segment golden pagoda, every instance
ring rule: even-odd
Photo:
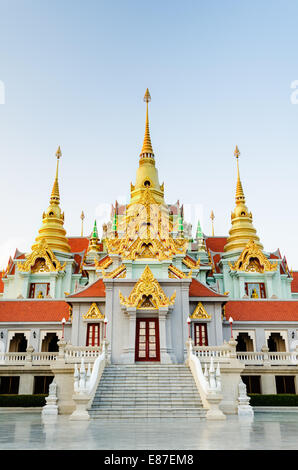
[[[34,250],[40,244],[41,240],[45,240],[48,247],[52,250],[69,253],[71,249],[66,236],[66,232],[64,228],[64,213],[62,213],[59,205],[60,201],[59,185],[58,180],[59,163],[62,153],[59,145],[56,155],[57,161],[56,170],[56,174],[50,198],[50,204],[46,212],[43,213],[42,222],[42,226],[39,230],[39,234],[36,238],[31,250]]]
[[[225,252],[242,251],[250,240],[254,241],[258,248],[262,250],[263,248],[252,222],[252,215],[249,211],[245,203],[245,196],[240,178],[239,165],[239,160],[240,152],[237,146],[234,153],[237,163],[237,179],[235,200],[236,206],[231,215],[231,221],[232,225],[229,234],[224,250]]]

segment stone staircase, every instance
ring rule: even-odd
[[[188,368],[183,365],[146,365],[133,364],[135,365],[112,365],[106,366],[88,414],[93,418],[109,419],[125,419],[164,418],[201,419],[205,418],[206,411],[203,406],[192,375]]]

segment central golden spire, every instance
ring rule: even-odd
[[[236,147],[234,153],[237,163],[237,178],[235,200],[236,206],[231,215],[231,220],[232,224],[224,251],[229,252],[243,250],[249,241],[253,240],[260,250],[264,249],[257,235],[256,230],[253,226],[252,221],[252,215],[245,204],[245,196],[240,178],[239,161],[240,152],[237,146]]]
[[[140,157],[154,157],[153,149],[152,147],[150,135],[149,125],[148,108],[148,104],[151,100],[151,96],[147,87],[144,97],[144,101],[146,102],[146,115],[145,132],[142,150],[140,154]]]

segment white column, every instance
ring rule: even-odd
[[[166,317],[168,313],[168,307],[162,307],[160,308],[159,309],[159,327],[160,349],[160,362],[163,363],[167,364],[172,363],[172,361],[170,356],[168,352],[166,334]]]
[[[129,363],[134,363],[135,361],[135,352],[136,330],[136,308],[130,307],[128,309],[127,307],[127,312],[129,319],[128,343],[127,345],[126,352],[126,362]]]

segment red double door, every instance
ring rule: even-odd
[[[143,318],[141,319],[136,319],[136,334],[135,357],[135,361],[160,361],[159,329],[158,319],[154,318]]]

